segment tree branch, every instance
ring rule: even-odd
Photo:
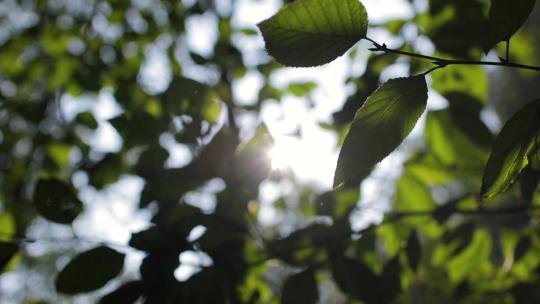
[[[438,209],[433,209],[431,210],[423,210],[401,211],[390,213],[380,223],[368,226],[359,230],[349,230],[336,234],[332,234],[325,238],[312,243],[308,242],[307,246],[325,246],[352,236],[360,236],[370,231],[378,228],[382,226],[396,222],[405,218],[429,216],[433,216]],[[540,209],[540,207],[524,205],[518,205],[505,208],[493,209],[455,209],[450,212],[452,214],[457,214],[486,217],[510,215],[515,214],[527,213],[527,212]],[[249,267],[257,266],[266,262],[272,259],[290,255],[296,251],[304,248],[306,244],[302,242],[301,246],[286,248],[287,249],[277,253],[275,252],[248,263]]]
[[[527,65],[516,63],[511,62],[508,60],[501,62],[490,61],[472,60],[459,60],[449,59],[425,55],[412,52],[404,51],[397,49],[392,49],[387,47],[386,44],[380,44],[368,37],[365,37],[365,39],[373,43],[374,47],[369,49],[370,51],[375,52],[381,52],[401,55],[430,61],[434,64],[439,68],[442,68],[451,65],[472,65],[495,66],[514,68],[530,70],[536,71],[540,71],[540,67]],[[434,71],[433,69],[428,72]]]

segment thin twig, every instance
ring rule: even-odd
[[[365,39],[373,43],[374,47],[369,49],[370,51],[377,52],[381,52],[397,54],[415,58],[418,58],[431,61],[434,64],[441,68],[445,67],[449,65],[472,65],[495,66],[524,69],[529,70],[540,71],[540,67],[510,62],[509,60],[502,62],[489,61],[473,60],[459,60],[449,59],[431,56],[395,49],[388,48],[385,44],[380,44],[370,38],[366,37]]]

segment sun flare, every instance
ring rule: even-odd
[[[335,160],[328,148],[320,145],[320,141],[301,139],[290,136],[282,136],[275,139],[274,147],[267,153],[271,161],[273,170],[281,170],[290,169],[299,178],[306,181],[312,181],[325,183],[332,180]]]

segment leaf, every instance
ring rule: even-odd
[[[0,274],[2,270],[7,265],[13,256],[17,253],[19,249],[17,245],[13,243],[0,241]]]
[[[80,254],[70,261],[59,274],[56,280],[56,287],[57,291],[66,294],[74,294],[88,292],[101,288],[110,280],[118,275],[121,271],[123,267],[125,255],[105,246],[101,246]]]
[[[531,166],[526,166],[528,167],[524,168],[519,178],[520,185],[521,197],[527,202],[531,202],[533,199],[538,185],[540,181],[540,172],[537,171],[531,168]]]
[[[143,286],[142,281],[130,281],[117,288],[116,290],[106,295],[100,300],[99,304],[131,304],[136,302],[140,298],[142,294],[142,290]]]
[[[55,178],[39,180],[35,189],[33,197],[34,203],[39,213],[48,220],[63,224],[70,224],[79,215],[83,207],[82,202],[77,197],[73,189],[63,182]]]
[[[342,55],[357,42],[366,36],[368,20],[365,8],[358,0],[299,0],[285,6],[274,16],[258,24],[264,38],[268,52],[278,61],[284,65],[298,67],[307,67],[321,65],[329,62]]]
[[[430,150],[439,161],[446,167],[472,172],[468,175],[473,177],[475,172],[479,178],[487,159],[489,151],[489,147],[482,147],[476,144],[462,129],[454,118],[450,109],[443,109],[444,110],[429,111],[426,118],[425,137]]]
[[[421,247],[418,235],[414,230],[409,237],[407,241],[406,253],[407,259],[412,270],[416,271],[420,262],[421,258]]]
[[[380,295],[381,299],[380,303],[391,303],[394,299],[400,292],[402,288],[401,285],[401,266],[399,260],[399,255],[396,255],[384,265],[383,271],[380,278],[381,282],[381,291]]]
[[[391,79],[374,92],[357,112],[343,145],[339,157],[334,179],[334,188],[353,179],[363,178],[368,175],[373,166],[398,147],[413,128],[425,108],[427,100],[427,88],[424,75],[405,78]]]
[[[519,261],[529,250],[532,246],[532,242],[530,237],[524,237],[519,240],[514,250],[514,261]]]
[[[476,100],[467,100],[470,102],[476,102],[485,103],[488,98],[488,79],[486,70],[482,66],[460,65],[452,65],[431,74],[433,82],[432,88],[438,91],[442,95],[448,99],[447,95],[449,95],[461,93],[461,94],[465,93]]]
[[[511,117],[504,126],[497,137],[484,171],[481,193],[482,198],[487,200],[505,191],[512,185],[519,175],[522,170],[527,166],[531,152],[533,152],[538,142],[540,134],[540,99],[537,99],[524,107]]]
[[[75,117],[75,121],[80,124],[92,130],[94,130],[98,128],[98,123],[95,118],[93,114],[90,112],[81,112]]]
[[[332,267],[332,274],[335,281],[342,291],[353,298],[361,300],[367,303],[375,303],[377,302],[380,283],[379,278],[374,274],[372,270],[359,261],[344,257],[336,257],[331,259]]]
[[[281,302],[283,304],[290,304],[303,303],[307,304],[312,303],[316,303],[318,299],[319,295],[317,283],[315,277],[315,272],[311,269],[306,269],[306,270],[290,276],[287,278],[284,284],[282,293]]]
[[[484,51],[487,52],[495,46],[498,42],[509,40],[519,29],[525,22],[529,16],[535,5],[536,0],[491,0],[492,3],[489,14],[489,39],[484,47]]]
[[[476,230],[474,234],[473,238],[469,246],[458,255],[446,263],[446,265],[449,277],[453,282],[460,282],[468,276],[473,274],[481,269],[483,263],[488,262],[492,247],[492,241],[488,232],[484,230]]]

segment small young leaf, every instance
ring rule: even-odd
[[[258,24],[264,38],[268,52],[278,61],[287,66],[304,67],[321,65],[329,62],[344,54],[352,46],[366,35],[368,20],[365,8],[358,0],[297,0],[291,4],[287,5],[274,16]]]
[[[34,203],[39,213],[48,220],[63,224],[69,224],[77,217],[82,210],[82,202],[77,197],[72,188],[60,180],[53,178],[39,180],[35,189],[33,196]]]
[[[481,195],[483,199],[489,199],[507,190],[517,178],[522,170],[527,166],[531,152],[533,152],[538,143],[540,134],[540,99],[537,99],[524,107],[511,117],[504,126],[497,137],[486,167],[484,171]]]
[[[427,89],[425,77],[421,75],[406,78],[392,79],[385,83],[371,95],[357,112],[354,120],[350,128],[340,153],[334,179],[334,187],[354,179],[362,178],[368,175],[373,166],[398,147],[413,128],[426,107],[427,97]]]
[[[491,0],[492,3],[489,14],[489,24],[490,30],[489,35],[489,39],[486,43],[484,50],[488,51],[501,41],[507,40],[518,31],[527,19],[534,7],[537,0]]]
[[[110,280],[118,275],[121,271],[123,267],[125,255],[105,246],[101,246],[80,254],[73,259],[59,274],[56,280],[56,288],[58,292],[69,294],[74,294],[92,291],[102,287]]]
[[[314,271],[310,268],[299,273],[290,276],[286,280],[283,287],[282,295],[282,299],[281,303],[286,304],[290,304],[303,303],[307,304],[312,303],[316,303],[318,299],[319,295],[317,284],[315,277]]]

